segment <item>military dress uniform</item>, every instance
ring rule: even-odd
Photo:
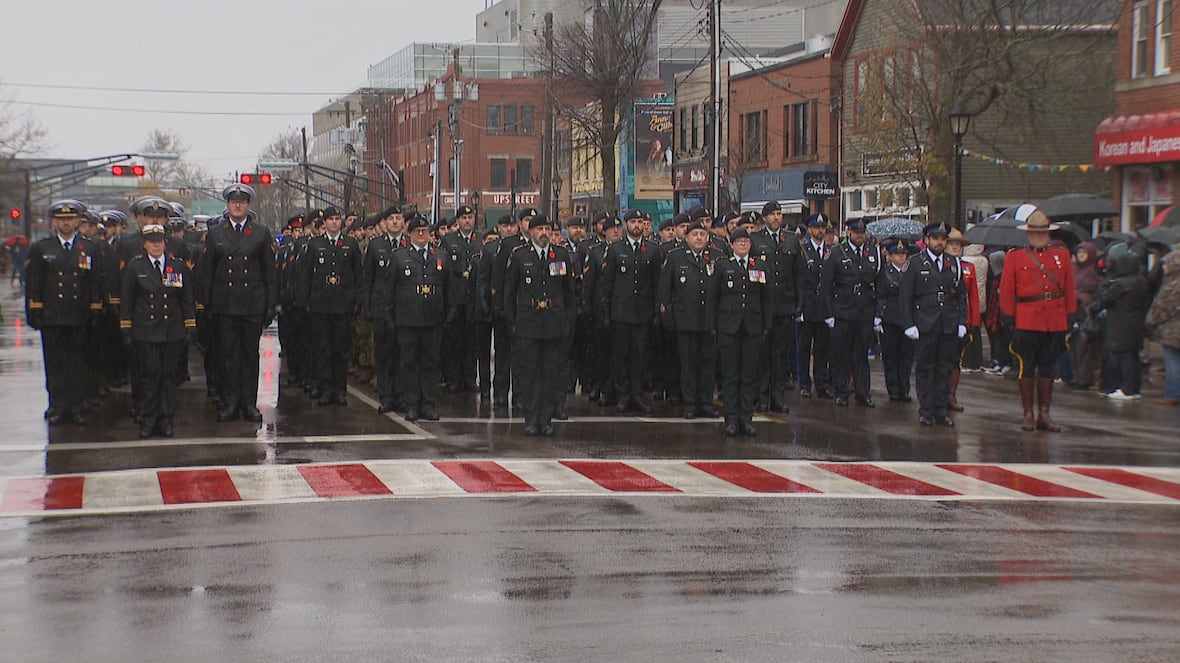
[[[580,298],[581,315],[589,320],[589,343],[593,359],[588,370],[590,390],[589,398],[604,406],[617,403],[617,395],[611,375],[612,340],[609,322],[608,304],[601,296],[601,285],[609,244],[603,240],[587,247],[582,266],[582,290]],[[618,217],[609,217],[604,222],[605,226],[616,227],[622,225]]]
[[[618,400],[617,410],[624,413],[630,405],[645,413],[651,412],[651,406],[643,400],[643,379],[648,359],[645,355],[648,337],[656,310],[656,292],[660,267],[658,246],[653,240],[626,237],[609,246],[605,254],[598,295],[604,304],[611,330],[611,375]]]
[[[491,272],[491,300],[493,320],[494,367],[493,386],[493,403],[496,408],[507,408],[514,381],[512,374],[512,336],[505,312],[504,288],[508,263],[514,248],[528,243],[529,239],[519,232],[501,238]],[[524,208],[518,214],[519,221],[523,221],[540,214],[535,208]],[[512,400],[513,404],[519,403],[519,399],[514,396]]]
[[[752,253],[767,263],[770,272],[773,297],[773,315],[770,333],[768,337],[768,361],[764,366],[758,400],[779,412],[787,412],[785,394],[792,382],[795,369],[790,363],[789,358],[794,355],[796,319],[802,298],[802,250],[797,235],[782,226],[777,232],[768,228],[752,234]]]
[[[924,425],[940,424],[954,426],[948,414],[948,391],[950,375],[958,356],[959,340],[964,334],[967,319],[966,294],[959,260],[946,254],[935,255],[928,249],[911,257],[901,281],[899,305],[907,335],[916,340],[916,391],[919,402],[919,421]],[[930,224],[925,231],[927,237],[934,233],[950,233],[947,224]]]
[[[278,335],[283,358],[287,369],[287,384],[292,385],[298,384],[301,367],[300,363],[305,357],[296,350],[296,330],[300,317],[297,313],[295,303],[296,282],[295,273],[296,246],[294,237],[287,236],[276,250],[276,277],[280,310],[278,314]],[[286,227],[288,231],[303,227],[304,214],[298,214],[288,220]]]
[[[346,405],[347,375],[352,343],[352,318],[360,306],[360,289],[362,265],[361,249],[357,240],[343,234],[333,237],[324,234],[309,240],[301,265],[300,275],[306,294],[306,306],[311,318],[311,332],[315,342],[316,372],[318,380],[318,401],[320,405]]]
[[[906,320],[901,310],[900,298],[901,282],[909,263],[905,263],[899,268],[890,262],[883,267],[879,273],[876,288],[877,303],[876,318],[880,320],[881,350],[886,388],[890,401],[911,401],[911,383],[914,358],[914,342],[904,334]],[[904,242],[895,242],[886,247],[889,252],[907,252]]]
[[[830,397],[831,378],[830,363],[830,330],[825,323],[821,305],[820,280],[823,265],[830,252],[830,248],[822,244],[817,245],[809,237],[802,242],[802,296],[797,331],[798,381],[801,395],[809,398],[813,393],[822,398]]]
[[[820,313],[831,330],[831,364],[836,405],[847,406],[851,378],[857,402],[866,407],[874,407],[871,392],[868,352],[873,340],[874,319],[877,307],[875,285],[881,265],[881,257],[878,248],[867,243],[857,246],[848,239],[833,249],[822,268],[820,290]],[[849,228],[858,227],[850,222]]]
[[[1018,378],[1024,413],[1023,430],[1041,430],[1058,433],[1061,429],[1051,418],[1050,411],[1056,362],[1066,351],[1065,336],[1077,311],[1077,302],[1074,269],[1069,252],[1065,249],[1049,247],[1035,249],[1031,245],[1007,252],[1000,284],[1000,306],[1004,315],[1015,322],[1011,350],[1018,361]],[[1023,205],[1017,210],[1016,219],[1026,222],[1018,228],[1028,231],[1048,232],[1058,227],[1032,205]],[[1034,395],[1037,409],[1035,422],[1033,416]]]
[[[540,248],[531,241],[515,249],[508,263],[504,294],[507,319],[513,331],[516,387],[521,396],[527,435],[553,435],[552,421],[560,398],[564,398],[566,350],[563,341],[571,334],[576,313],[571,256],[566,248],[552,244]],[[536,216],[531,223],[548,222],[543,216]]]
[[[397,377],[398,355],[396,332],[391,319],[387,317],[391,294],[387,289],[387,272],[393,268],[395,250],[409,246],[409,239],[403,234],[397,236],[381,235],[370,240],[364,258],[361,289],[364,301],[364,311],[372,326],[379,409],[382,413],[396,410],[401,407],[402,395]]]
[[[275,255],[276,245],[268,228],[258,222],[252,210],[245,219],[237,220],[228,217],[208,232],[198,271],[199,291],[209,314],[213,316],[216,332],[215,348],[219,361],[219,387],[220,404],[217,416],[219,421],[230,421],[241,415],[250,421],[261,422],[261,414],[257,407],[259,363],[259,341],[263,330],[275,318],[278,301]]]
[[[734,435],[739,431],[748,435],[757,434],[752,422],[761,363],[765,361],[765,334],[770,328],[773,303],[768,265],[760,259],[749,256],[743,259],[736,256],[717,261],[715,268],[714,301],[719,357],[722,375],[721,397],[723,401],[727,435]]]
[[[430,243],[421,248],[412,244],[407,248],[396,250],[393,255],[393,265],[386,275],[387,288],[391,295],[389,315],[396,329],[400,356],[399,375],[405,400],[407,420],[427,419],[434,420],[438,418],[436,407],[440,372],[441,332],[446,316],[446,291],[450,277],[446,254]],[[425,219],[412,219],[407,226],[412,230],[419,223],[425,225]]]
[[[44,358],[49,406],[46,415],[50,425],[72,421],[82,425],[88,423],[82,408],[85,395],[81,373],[83,362],[83,345],[86,326],[91,318],[101,315],[103,307],[103,289],[95,262],[97,252],[92,242],[76,232],[71,238],[55,234],[32,243],[29,253],[25,297],[26,319],[30,327],[40,331]],[[62,201],[50,207],[50,216],[54,218],[72,218],[84,213],[84,206],[79,201]]]
[[[187,336],[196,332],[196,319],[193,295],[194,285],[191,271],[183,260],[165,253],[157,260],[146,254],[134,258],[124,271],[120,300],[120,326],[126,342],[133,346],[137,364],[135,376],[141,382],[135,407],[140,419],[139,437],[147,437],[157,432],[166,437],[172,437],[178,378],[178,362]],[[162,227],[156,235],[163,241],[164,235]],[[153,237],[152,233],[144,233],[143,237]]]
[[[475,350],[472,337],[471,315],[476,304],[474,255],[480,253],[482,246],[482,236],[475,230],[467,236],[456,230],[442,238],[439,248],[447,253],[451,272],[451,289],[448,293],[448,312],[443,334],[444,379],[450,392],[476,391],[476,367]],[[474,214],[474,210],[467,206],[460,206],[455,215]]]
[[[699,254],[685,247],[673,250],[668,256],[660,275],[659,298],[662,318],[666,327],[675,331],[678,356],[680,398],[685,418],[716,417],[717,413],[712,404],[717,351],[716,340],[716,314],[711,308],[714,303],[712,296],[717,260],[722,257],[717,250],[705,248]]]

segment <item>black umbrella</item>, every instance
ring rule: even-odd
[[[1052,220],[1088,220],[1098,218],[1106,218],[1118,216],[1118,212],[1110,201],[1092,194],[1080,193],[1071,193],[1057,196],[1048,199],[1038,206],[1041,211]]]
[[[1154,226],[1143,228],[1138,231],[1138,235],[1151,244],[1156,244],[1168,247],[1180,243],[1180,226],[1164,227]]]
[[[1057,222],[1059,228],[1050,232],[1051,238],[1063,240],[1071,249],[1075,248],[1078,244],[1091,239],[1091,234],[1087,229],[1072,222],[1068,221]]]
[[[1027,234],[1018,228],[1022,223],[1006,210],[1003,214],[973,226],[965,233],[965,238],[971,243],[1000,248],[1020,247],[1027,244]],[[1085,229],[1068,222],[1056,223],[1058,228],[1049,232],[1051,237],[1063,241],[1072,249],[1082,242],[1091,238]]]
[[[1135,243],[1138,239],[1135,235],[1128,233],[1116,231],[1106,231],[1098,234],[1095,238],[1101,240],[1107,245],[1117,242],[1123,242],[1129,244]]]

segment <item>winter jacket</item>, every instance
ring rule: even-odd
[[[1172,251],[1163,260],[1164,273],[1162,284],[1146,316],[1146,325],[1150,331],[1153,339],[1164,345],[1175,348],[1180,348],[1180,251]]]
[[[1107,352],[1136,352],[1142,349],[1146,329],[1145,320],[1150,300],[1150,287],[1148,281],[1141,273],[1138,259],[1133,255],[1125,255],[1115,261],[1115,275],[1100,286],[1097,295],[1106,314],[1106,332],[1104,347]]]

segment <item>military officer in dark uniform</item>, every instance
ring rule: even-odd
[[[516,232],[501,237],[497,257],[492,266],[491,279],[491,299],[493,315],[493,332],[495,352],[495,363],[493,403],[496,409],[507,409],[509,402],[509,395],[513,385],[511,353],[512,335],[507,321],[503,292],[508,262],[515,247],[528,243],[528,228],[530,219],[540,213],[534,208],[523,208],[518,213],[519,224]],[[513,404],[518,403],[519,399],[513,397]]]
[[[501,237],[514,231],[515,224],[510,216],[505,215],[500,218],[498,223],[484,234],[482,247],[472,257],[475,264],[475,278],[476,306],[473,315],[473,327],[474,331],[472,341],[475,349],[481,401],[485,406],[490,402],[492,386],[492,346],[493,324],[491,301],[491,276],[492,266],[498,253]]]
[[[798,320],[798,379],[801,397],[811,398],[814,386],[816,395],[820,398],[831,398],[831,375],[829,363],[830,329],[825,323],[821,302],[820,281],[823,265],[830,251],[823,241],[830,222],[826,216],[818,213],[807,220],[808,237],[802,244],[802,300]]]
[[[121,270],[119,247],[127,220],[126,214],[119,210],[110,210],[100,213],[99,220],[106,228],[106,237],[103,242],[106,246],[106,253],[110,257],[108,281],[111,285],[111,289],[107,291],[107,303],[101,332],[103,352],[102,357],[105,380],[109,386],[122,386],[127,380],[126,357],[120,343],[120,298]]]
[[[398,410],[401,406],[400,389],[397,378],[397,349],[396,332],[391,321],[387,316],[391,293],[386,290],[387,285],[386,274],[393,266],[393,252],[409,245],[409,239],[404,233],[405,223],[402,208],[398,205],[394,205],[379,213],[381,219],[378,223],[379,234],[369,241],[364,256],[361,287],[365,315],[370,322],[373,332],[374,357],[379,401],[378,411],[382,413]]]
[[[908,265],[908,247],[903,240],[895,240],[886,244],[887,263],[880,272],[876,286],[877,308],[874,322],[876,331],[881,337],[880,346],[886,386],[890,401],[911,401],[911,379],[914,361],[914,342],[904,334],[906,320],[901,310],[900,299],[901,282]]]
[[[675,331],[679,365],[679,386],[684,419],[693,419],[699,416],[710,418],[719,416],[713,405],[713,388],[716,366],[716,314],[710,307],[713,303],[711,292],[714,285],[715,262],[724,256],[720,251],[707,248],[708,231],[699,221],[688,225],[684,247],[673,249],[669,254],[661,271],[659,291],[660,313],[664,328]]]
[[[660,266],[658,244],[643,237],[645,221],[640,210],[631,210],[626,216],[626,238],[610,245],[606,252],[602,271],[599,296],[606,308],[612,336],[611,372],[618,400],[616,410],[622,414],[632,407],[646,414],[653,410],[643,397],[643,377],[647,362],[647,339],[656,310],[656,293]]]
[[[475,209],[468,205],[461,205],[456,211],[455,224],[456,230],[444,236],[439,247],[448,254],[448,261],[451,271],[451,288],[448,292],[448,310],[443,339],[444,377],[448,392],[476,391],[476,362],[472,336],[473,330],[470,320],[476,303],[475,282],[475,265],[471,257],[482,250],[482,237],[475,229]]]
[[[87,420],[83,411],[84,385],[80,375],[85,329],[90,318],[100,315],[103,307],[103,288],[95,261],[97,253],[92,241],[77,233],[79,219],[86,210],[81,201],[65,200],[51,205],[49,212],[55,233],[33,243],[29,253],[25,297],[26,319],[30,327],[41,332],[49,405],[46,416],[50,425],[71,422],[86,426]]]
[[[598,241],[597,235],[587,236],[586,219],[575,215],[566,221],[566,230],[574,274],[576,315],[573,333],[570,337],[570,373],[567,379],[567,392],[572,393],[580,380],[584,394],[590,392],[589,381],[591,354],[591,321],[584,315],[580,305],[583,287],[584,268],[586,255],[585,247],[590,243]]]
[[[226,218],[208,233],[198,272],[199,291],[216,324],[215,348],[220,361],[220,373],[218,421],[230,421],[242,416],[250,421],[261,422],[263,417],[257,407],[259,363],[259,342],[263,329],[275,319],[278,302],[274,241],[268,228],[259,222],[250,207],[254,192],[248,185],[234,183],[222,190],[227,204]]]
[[[110,302],[112,296],[118,301],[117,267],[114,255],[109,246],[99,235],[100,214],[87,209],[79,219],[78,233],[89,240],[95,251],[94,265],[98,273],[102,289],[103,310],[100,314],[89,318],[83,345],[83,367],[82,376],[85,380],[84,395],[84,406],[88,409],[96,406],[107,393],[107,386],[103,369],[105,355],[119,353],[118,341],[109,346],[104,335],[106,319],[112,306]]]
[[[835,405],[847,408],[851,379],[857,403],[864,407],[873,408],[867,350],[871,347],[876,307],[875,283],[882,263],[879,248],[867,242],[867,234],[864,222],[858,218],[846,222],[847,238],[833,249],[821,271],[820,296],[821,315],[831,332],[831,345],[835,350],[831,356],[832,373],[835,390]]]
[[[193,296],[194,285],[190,268],[184,261],[165,252],[166,236],[164,226],[148,225],[141,228],[140,234],[146,251],[135,258],[124,269],[120,301],[120,324],[124,343],[134,348],[133,355],[137,360],[136,378],[141,383],[137,393],[136,410],[140,417],[139,436],[145,438],[157,433],[165,437],[172,437],[179,363],[184,347],[185,338],[196,333],[195,306]]]
[[[436,405],[440,371],[441,333],[446,315],[446,291],[450,274],[447,263],[447,255],[430,242],[430,228],[426,219],[415,211],[406,221],[411,243],[409,247],[396,250],[393,255],[394,266],[387,272],[387,290],[391,295],[388,314],[397,331],[400,359],[399,372],[406,405],[406,420],[413,421],[419,419],[438,420]]]
[[[574,285],[571,256],[565,248],[552,243],[550,222],[543,214],[530,219],[529,242],[514,249],[507,266],[504,298],[506,315],[513,332],[514,344],[513,354],[517,388],[521,392],[526,435],[553,435],[552,419],[556,411],[559,398],[564,398],[567,356],[567,349],[563,341],[571,334],[575,313]]]
[[[276,251],[276,275],[278,282],[280,309],[278,315],[278,331],[282,355],[286,365],[288,386],[300,383],[301,363],[306,360],[305,355],[297,350],[298,327],[301,318],[295,305],[296,280],[295,275],[295,261],[299,237],[303,234],[304,214],[300,213],[288,219],[285,226],[283,241]]]
[[[352,343],[352,316],[358,312],[362,266],[361,249],[356,239],[343,234],[341,211],[333,206],[324,210],[324,234],[309,240],[301,265],[299,277],[307,294],[306,306],[311,318],[311,330],[316,346],[318,388],[313,394],[321,405],[346,405],[347,372]]]
[[[758,400],[776,412],[789,413],[785,397],[787,389],[793,387],[794,367],[789,366],[788,359],[795,344],[795,325],[802,297],[802,268],[801,249],[797,235],[784,227],[782,207],[777,201],[770,201],[763,206],[762,215],[767,227],[751,236],[753,243],[752,252],[768,264],[771,274],[771,287],[773,294],[773,317],[768,342],[768,357],[760,387]]]
[[[752,243],[748,231],[737,229],[731,237],[732,258],[717,261],[715,269],[714,300],[719,357],[722,375],[722,396],[727,435],[733,436],[740,432],[751,436],[757,434],[752,422],[760,366],[765,360],[765,335],[770,329],[773,303],[767,264],[751,255]]]
[[[607,303],[600,298],[601,281],[606,262],[606,253],[610,245],[623,237],[623,222],[614,214],[602,213],[600,222],[603,229],[603,241],[587,246],[582,263],[582,290],[579,303],[582,315],[590,319],[590,344],[593,348],[594,361],[590,371],[590,401],[597,401],[602,407],[617,403],[615,386],[611,378],[611,336]]]
[[[948,413],[949,379],[959,355],[959,339],[965,336],[967,319],[966,294],[959,260],[943,253],[951,227],[945,223],[931,223],[924,228],[926,249],[910,258],[901,282],[899,305],[903,318],[905,335],[916,342],[916,391],[919,402],[919,420],[922,425],[954,425]]]

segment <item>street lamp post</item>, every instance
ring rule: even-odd
[[[969,129],[971,115],[960,100],[951,111],[949,117],[952,132],[954,136],[955,158],[955,227],[961,231],[965,230],[964,223],[965,207],[962,192],[962,158],[963,154],[962,141]]]

